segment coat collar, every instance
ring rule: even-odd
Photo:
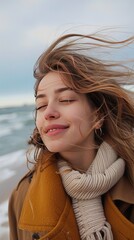
[[[55,157],[51,157],[50,159],[46,161],[42,168],[41,164],[39,164],[34,174],[27,193],[24,201],[19,221],[19,229],[34,232],[44,232],[45,236],[42,239],[49,237],[51,239],[56,236],[62,232],[70,233],[74,237],[70,239],[74,239],[75,235],[77,240],[80,240],[77,226],[75,218],[72,207],[71,200],[64,190],[59,173],[58,172],[57,165]],[[47,158],[44,156],[44,160]],[[56,239],[62,239],[57,237]]]
[[[66,204],[66,195],[62,186],[61,180],[59,175],[58,174],[57,170],[56,165],[51,158],[51,162],[50,160],[45,163],[42,170],[40,165],[39,164],[35,173],[34,173],[32,181],[30,185],[25,199],[24,202],[20,217],[19,224],[20,229],[31,230],[35,231],[35,229],[38,231],[50,230],[50,226],[54,227],[58,221],[58,216],[55,210],[56,207],[59,211],[59,215],[63,213],[62,212]],[[57,201],[57,197],[58,199],[60,195],[62,197],[61,198],[60,202]]]
[[[126,175],[124,175],[114,187],[110,190],[110,195],[111,193],[112,200],[121,200],[127,203],[134,204],[134,188],[128,179]]]

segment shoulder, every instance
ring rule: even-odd
[[[14,190],[12,194],[15,193],[22,192],[20,193],[27,192],[29,186],[33,177],[35,171],[35,167],[33,168],[26,173],[20,180]]]
[[[9,228],[10,230],[10,238],[11,240],[18,239],[24,239],[22,235],[21,229],[20,231],[18,228],[18,224],[22,208],[25,197],[30,185],[30,183],[34,174],[35,170],[36,169],[32,169],[21,179],[17,185],[17,186],[12,193],[9,200],[8,211]],[[29,239],[29,237],[26,238]]]
[[[35,167],[34,167],[30,170],[21,178],[16,187],[16,191],[18,191],[21,187],[26,185],[27,187],[29,185],[31,181],[35,171]]]
[[[129,180],[125,174],[119,181],[109,192],[105,194],[104,199],[104,205],[105,213],[108,219],[111,219],[112,210],[114,214],[115,212],[115,217],[119,218],[119,216],[130,221],[130,222],[134,223],[134,188],[130,181]]]
[[[17,219],[19,218],[21,210],[23,203],[24,200],[27,192],[30,185],[30,183],[34,174],[35,170],[35,168],[34,168],[31,170],[25,175],[23,177],[19,182],[16,187],[13,191],[10,197],[9,202],[9,216],[13,214],[15,214]]]
[[[112,200],[119,200],[129,203],[134,204],[134,188],[126,174],[124,174],[124,175],[119,181],[110,191],[110,193]]]

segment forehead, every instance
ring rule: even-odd
[[[65,80],[65,76],[62,76],[64,75],[57,72],[49,72],[48,74],[44,76],[42,80],[40,82],[38,86],[37,92],[50,90],[54,90],[59,87],[63,87],[67,86],[64,81]]]

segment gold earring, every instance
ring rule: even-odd
[[[104,134],[103,133],[101,126],[99,129],[95,129],[95,134],[98,138],[102,138],[100,137]]]

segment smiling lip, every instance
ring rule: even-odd
[[[69,127],[65,125],[53,124],[55,125],[50,125],[45,128],[45,133],[50,136],[52,136],[62,132]]]

